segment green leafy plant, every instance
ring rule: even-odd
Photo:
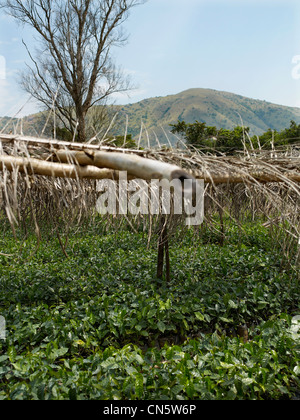
[[[299,313],[299,290],[298,273],[282,267],[264,229],[256,225],[244,228],[248,232],[241,246],[239,236],[233,227],[228,233],[229,241],[222,247],[199,238],[199,246],[195,247],[194,237],[188,233],[177,246],[175,241],[171,248],[172,279],[167,285],[155,278],[156,248],[152,247],[146,252],[146,240],[141,233],[119,232],[117,241],[114,234],[100,235],[86,231],[70,238],[67,251],[71,258],[65,259],[56,240],[41,244],[37,253],[31,254],[35,244],[31,237],[16,258],[0,256],[0,314],[5,317],[7,328],[6,341],[0,341],[0,399],[38,399],[42,400],[71,399],[267,399],[293,398],[298,395],[300,366],[298,329],[291,322],[292,316]],[[9,255],[19,250],[19,243],[8,234],[1,238],[1,248]],[[249,339],[245,343],[237,334],[239,325],[247,324]]]

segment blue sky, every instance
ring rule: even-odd
[[[128,96],[116,95],[114,99],[117,103],[135,102],[145,98],[175,94],[189,88],[201,87],[227,91],[288,106],[300,106],[300,68],[296,67],[300,60],[300,0],[148,0],[147,4],[134,8],[124,28],[130,36],[126,46],[113,51],[116,62],[130,75],[137,89]],[[20,89],[17,82],[18,72],[24,68],[25,62],[29,62],[22,40],[34,47],[33,32],[24,29],[2,13],[0,17],[0,87],[0,115],[14,115],[26,101],[27,97]],[[28,114],[36,109],[33,103],[28,103],[19,115]],[[1,77],[4,58],[6,62],[6,78]]]

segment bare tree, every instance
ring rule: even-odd
[[[34,28],[37,35],[38,47],[34,53],[25,46],[34,65],[22,74],[21,83],[24,89],[49,109],[53,108],[54,104],[59,118],[72,133],[77,130],[79,142],[86,142],[86,117],[89,110],[96,104],[103,104],[112,93],[128,91],[130,87],[130,82],[116,66],[112,60],[111,50],[113,46],[121,46],[127,41],[121,26],[128,16],[130,9],[134,6],[145,2],[142,0],[0,0],[0,7],[22,24]]]

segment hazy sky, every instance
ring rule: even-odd
[[[130,75],[138,89],[127,96],[115,96],[117,103],[135,102],[145,98],[178,93],[186,89],[200,87],[227,91],[288,106],[300,106],[300,0],[149,0],[146,4],[135,8],[124,26],[130,36],[127,46],[114,50],[115,61]],[[0,17],[0,115],[13,115],[26,102],[27,96],[19,89],[17,81],[19,72],[29,60],[22,39],[33,48],[33,33],[21,27],[2,13]],[[22,111],[22,115],[30,113],[34,110],[33,104],[28,103]],[[5,60],[6,64],[5,80],[3,69]]]

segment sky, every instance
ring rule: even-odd
[[[144,4],[134,8],[124,25],[124,29],[129,36],[126,46],[112,50],[116,64],[121,66],[126,74],[130,76],[136,88],[127,95],[115,95],[113,99],[118,105],[136,102],[146,98],[175,94],[190,88],[208,88],[230,92],[283,105],[300,107],[300,0],[149,0]],[[33,31],[20,26],[0,10],[0,115],[26,115],[36,111],[40,107],[31,101],[27,103],[28,97],[20,88],[18,82],[18,75],[30,61],[22,40],[26,42],[30,49],[34,49]]]

